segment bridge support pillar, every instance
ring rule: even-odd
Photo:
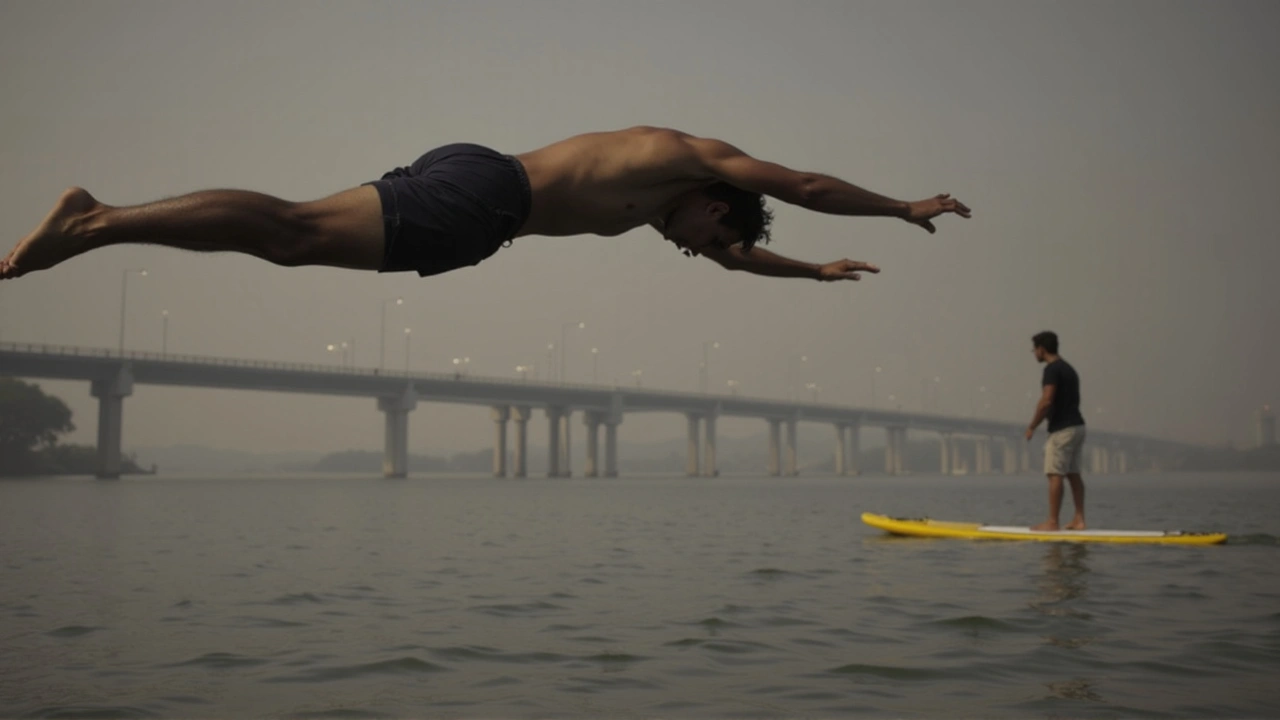
[[[620,417],[614,418],[612,417],[605,420],[605,476],[612,478],[618,477],[619,472],[618,467],[617,444],[617,428],[621,421]]]
[[[510,408],[506,406],[492,407],[492,416],[495,423],[495,442],[493,458],[493,471],[494,477],[506,477],[507,473],[507,422],[511,415]]]
[[[985,475],[992,473],[992,456],[991,437],[984,437],[975,438],[975,456],[976,474]]]
[[[560,438],[560,468],[561,472],[560,477],[572,477],[571,464],[571,428],[572,408],[564,408],[562,418],[562,428]]]
[[[516,436],[515,440],[513,477],[522,478],[527,477],[527,449],[528,445],[527,438],[527,424],[532,414],[530,407],[513,407],[512,412],[515,424]]]
[[[1002,467],[1004,474],[1009,475],[1018,473],[1018,458],[1017,447],[1018,439],[1007,437],[1002,440],[1003,448],[1003,460]]]
[[[594,478],[599,477],[598,447],[599,429],[602,420],[596,412],[584,412],[583,422],[586,428],[586,455],[584,471],[584,477]]]
[[[896,427],[885,427],[886,439],[884,453],[885,473],[889,475],[897,475],[902,473],[901,445],[905,434],[905,429]]]
[[[781,472],[780,443],[780,429],[781,421],[770,417],[767,421],[769,426],[768,470],[770,475],[775,477],[780,476]]]
[[[1110,449],[1105,446],[1099,446],[1095,448],[1095,473],[1100,474],[1110,474],[1112,470],[1111,465]]]
[[[892,466],[888,471],[894,475],[900,475],[905,474],[906,470],[905,457],[906,435],[906,427],[897,427],[889,429],[891,441],[888,445],[892,450],[891,456]]]
[[[842,423],[837,423],[834,425],[835,433],[834,460],[834,473],[838,476],[844,476],[846,473],[846,425]]]
[[[1019,456],[1019,468],[1022,473],[1031,473],[1031,450],[1028,442],[1020,442],[1018,454]]]
[[[548,406],[545,410],[548,421],[549,434],[548,441],[548,464],[547,477],[552,478],[561,477],[560,463],[561,449],[560,433],[562,424],[563,408],[556,406]]]
[[[379,409],[385,413],[385,431],[383,469],[383,475],[387,478],[403,478],[407,476],[408,454],[407,440],[408,420],[408,413],[416,408],[417,396],[411,384],[400,395],[379,397],[377,402]]]
[[[700,416],[696,413],[687,413],[687,442],[686,475],[690,477],[698,476],[700,467],[699,442],[699,432]]]
[[[713,412],[704,417],[704,451],[703,455],[704,465],[702,474],[706,477],[715,477],[719,476],[716,457],[716,421],[717,415]]]
[[[860,423],[855,422],[849,425],[846,429],[845,437],[846,441],[845,470],[845,475],[855,476],[860,474],[860,465],[859,461],[860,449]]]
[[[953,470],[951,457],[952,443],[952,435],[949,433],[940,433],[940,473],[945,476],[951,475]]]
[[[798,459],[797,436],[797,428],[798,422],[797,418],[793,417],[786,421],[786,466],[785,475],[793,477],[798,475]]]
[[[91,386],[91,395],[99,400],[99,407],[96,478],[104,479],[117,479],[121,472],[123,409],[123,400],[132,394],[133,380],[131,365],[127,362],[115,367],[113,372],[108,376],[93,380]]]

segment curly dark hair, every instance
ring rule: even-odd
[[[1036,334],[1032,337],[1033,347],[1039,347],[1053,355],[1057,355],[1059,343],[1058,336],[1053,331],[1044,331]]]
[[[718,182],[706,187],[704,191],[712,200],[726,202],[730,208],[729,212],[720,219],[721,224],[736,231],[740,237],[743,250],[748,251],[758,242],[768,243],[771,239],[770,227],[774,213],[766,206],[764,197],[759,193],[746,191],[724,182]]]

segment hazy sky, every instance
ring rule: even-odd
[[[146,246],[112,247],[0,287],[0,339],[112,348],[117,344],[122,269],[145,266],[149,276],[129,280],[127,347],[159,350],[163,310],[168,310],[170,352],[322,363],[337,361],[325,345],[354,339],[358,365],[377,365],[381,300],[404,296],[388,313],[387,365],[404,366],[403,327],[411,327],[413,367],[445,371],[453,357],[469,355],[474,374],[514,377],[516,364],[542,365],[564,322],[585,321],[567,345],[570,380],[590,380],[590,347],[598,347],[600,379],[628,383],[637,368],[648,386],[693,390],[704,340],[720,341],[710,360],[713,388],[737,379],[744,394],[785,396],[789,378],[818,384],[826,401],[869,404],[876,365],[878,402],[921,408],[923,380],[936,383],[939,410],[966,414],[990,401],[989,416],[1024,422],[1040,377],[1028,338],[1043,328],[1060,332],[1063,354],[1083,375],[1085,415],[1090,425],[1202,442],[1248,441],[1253,410],[1279,401],[1277,235],[1269,216],[1280,193],[1280,44],[1275,41],[1280,5],[1273,2],[747,2],[319,2],[47,2],[7,0],[0,8],[0,219],[4,252],[39,221],[65,186],[81,184],[108,204],[133,204],[200,189],[235,186],[304,201],[364,182],[441,144],[470,140],[516,154],[578,132],[652,123],[726,140],[757,156],[801,169],[825,172],[904,200],[950,191],[975,209],[972,221],[943,217],[935,237],[894,219],[844,219],[777,205],[774,251],[818,262],[846,257],[879,263],[884,273],[857,283],[829,284],[732,274],[703,259],[687,260],[650,230],[609,238],[524,238],[477,267],[433,278],[324,269],[283,269],[241,255],[204,255]],[[139,386],[126,404],[125,447],[189,443],[250,450],[381,448],[383,425],[373,401]],[[492,435],[486,410],[427,403],[411,416],[412,451],[444,453],[484,447]],[[76,411],[77,441],[93,442],[97,410],[86,383],[41,382]],[[628,416],[622,435],[631,442],[682,435],[682,418]],[[721,425],[734,435],[763,430],[746,421]]]

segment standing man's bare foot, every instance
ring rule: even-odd
[[[1047,521],[1031,527],[1030,530],[1035,531],[1059,531],[1060,529],[1058,522],[1054,521]]]
[[[1077,516],[1064,528],[1068,530],[1083,530],[1087,529],[1085,521],[1083,517]]]
[[[33,271],[47,269],[90,249],[92,245],[83,237],[84,223],[94,210],[104,207],[86,191],[77,187],[65,191],[49,214],[32,233],[25,237],[0,263],[0,280],[16,278]]]

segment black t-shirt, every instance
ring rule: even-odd
[[[1049,433],[1067,428],[1086,424],[1079,408],[1080,400],[1080,383],[1078,373],[1065,361],[1060,358],[1047,364],[1043,371],[1042,386],[1055,385],[1055,391],[1052,405],[1047,416]]]

